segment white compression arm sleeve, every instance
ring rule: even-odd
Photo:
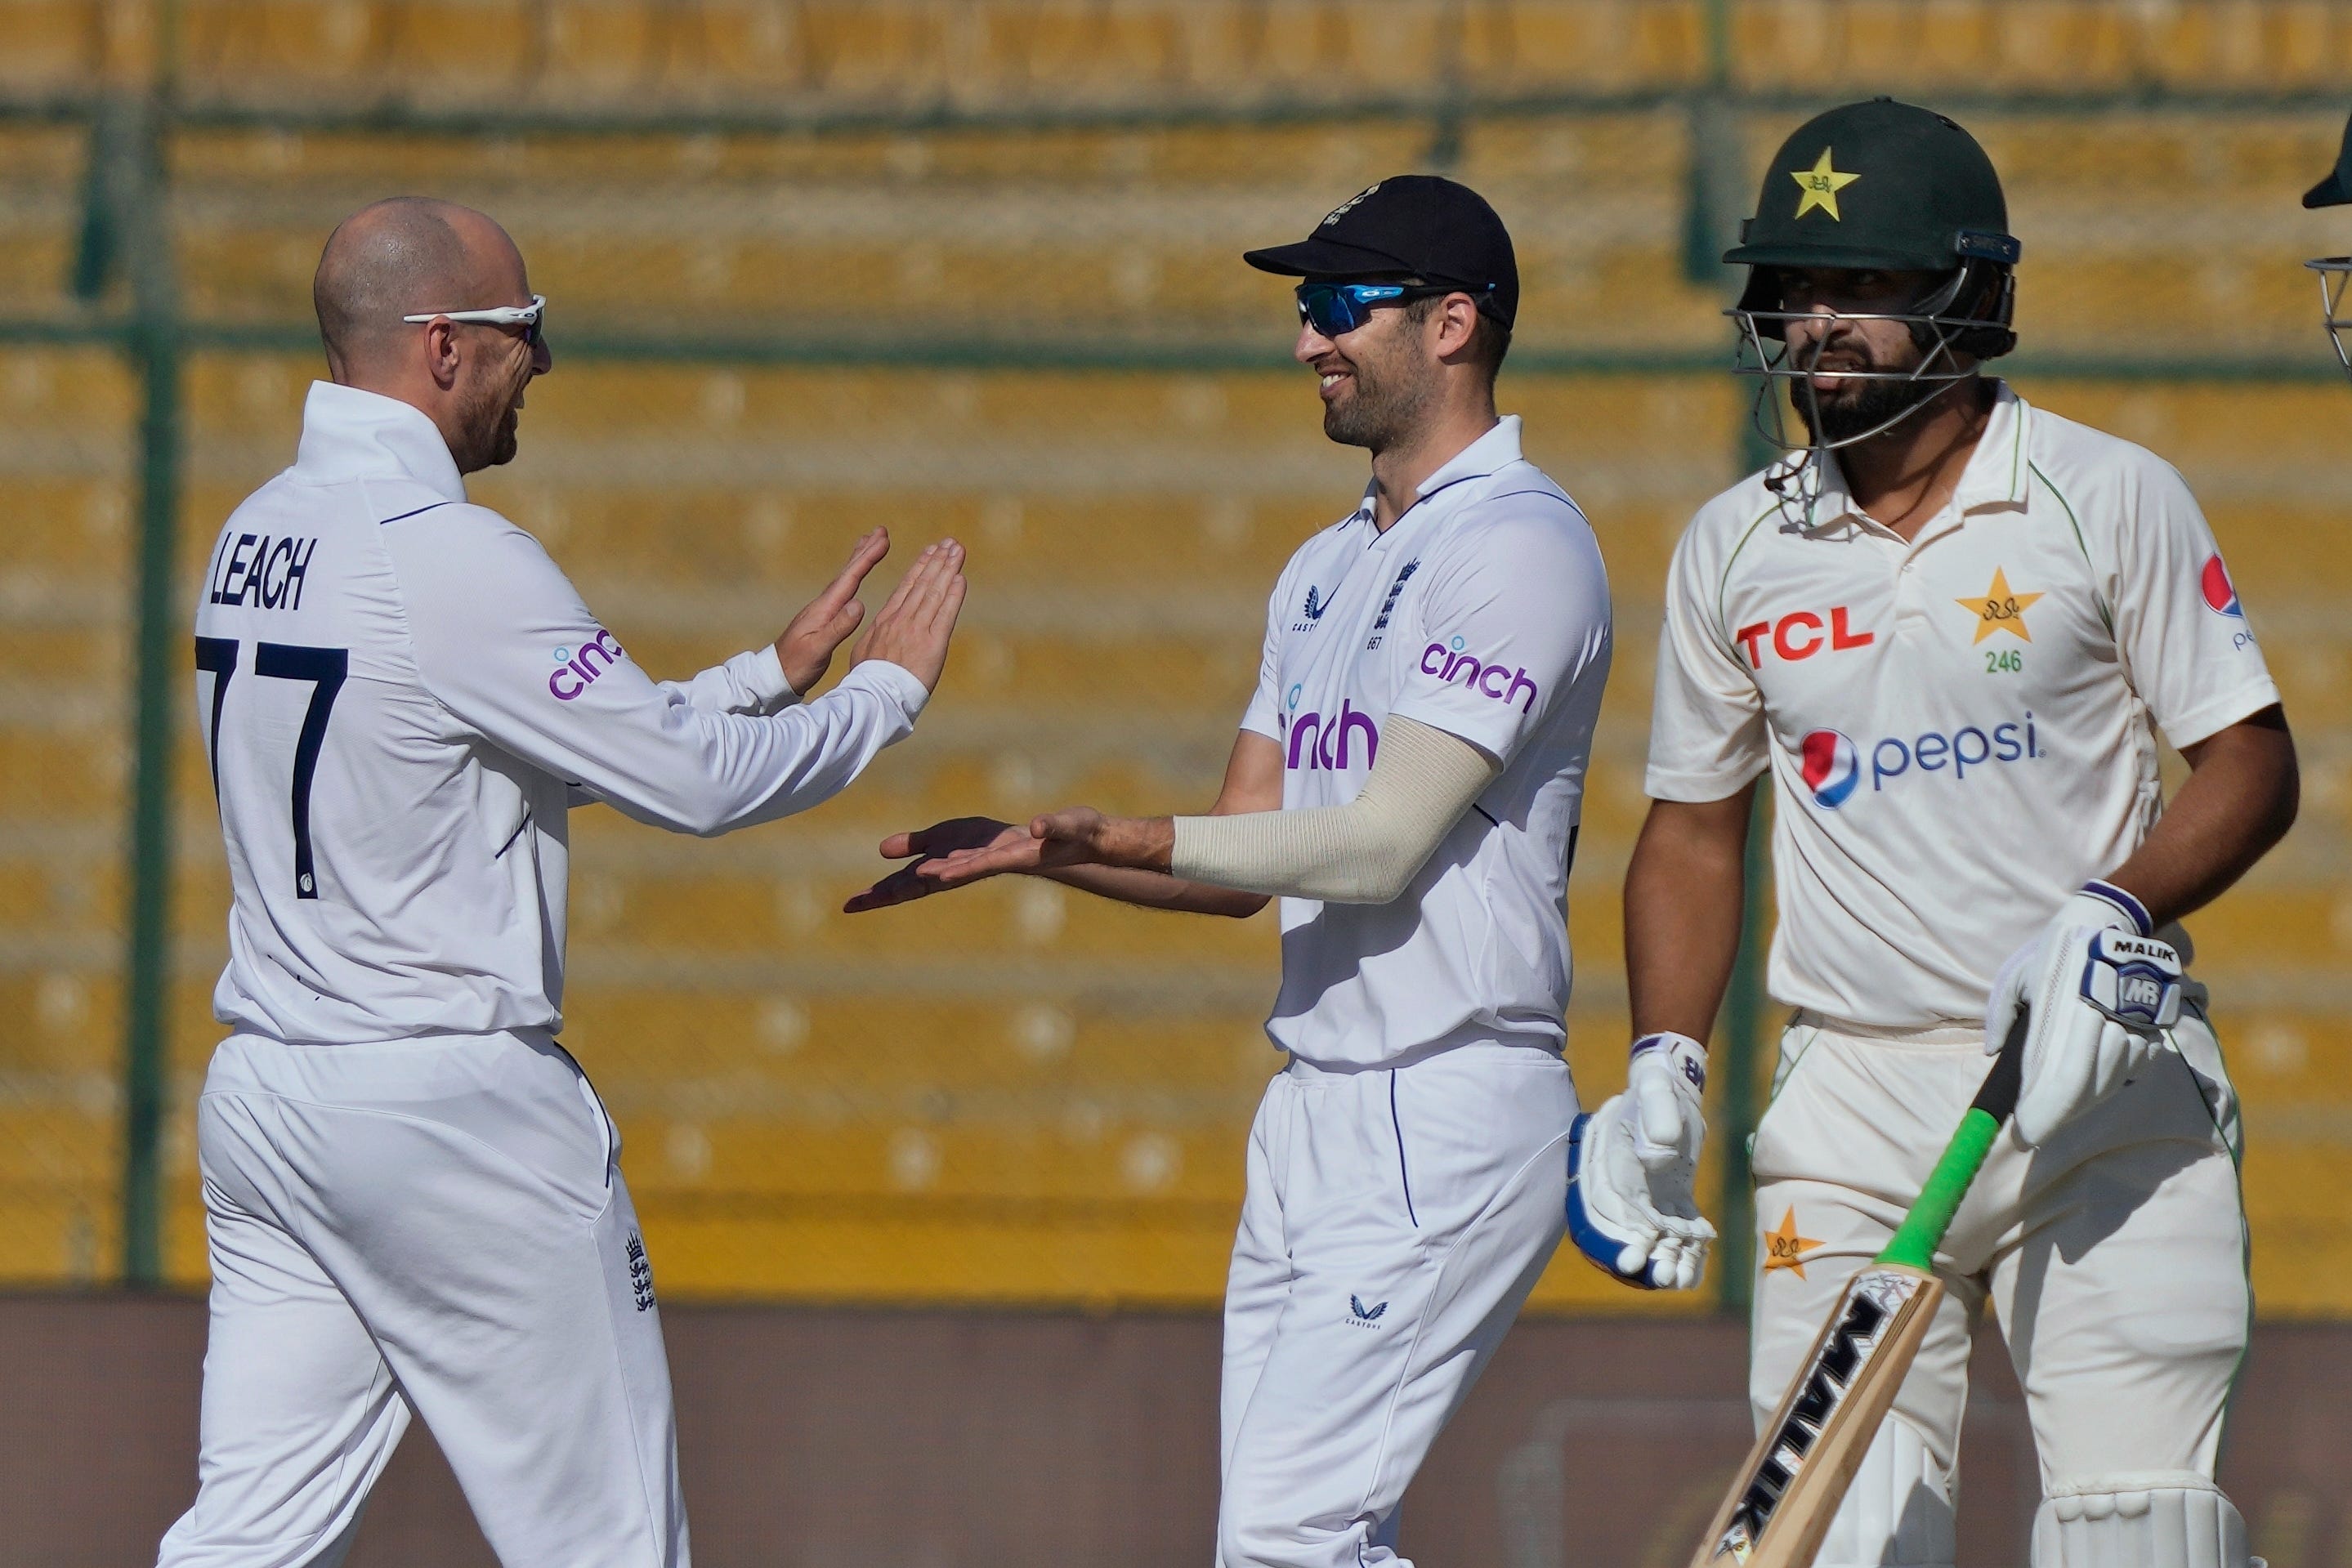
[[[1260,894],[1351,904],[1387,904],[1401,896],[1453,826],[1500,771],[1486,753],[1445,731],[1408,719],[1394,718],[1381,737],[1379,756],[1357,799],[1344,806],[1175,819],[1171,873],[1184,880]]]

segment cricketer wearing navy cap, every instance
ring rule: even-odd
[[[1402,274],[1423,279],[1427,285],[1447,284],[1474,297],[1482,314],[1498,323],[1506,339],[1515,319],[1519,291],[1514,248],[1508,232],[1490,204],[1468,187],[1436,175],[1401,175],[1377,182],[1328,214],[1306,241],[1245,252],[1244,258],[1251,267],[1279,275],[1336,280]]]
[[[1586,775],[1613,643],[1610,590],[1593,531],[1564,490],[1523,455],[1518,416],[1497,413],[1494,372],[1517,299],[1509,237],[1487,204],[1453,182],[1416,176],[1383,181],[1324,217],[1305,243],[1247,253],[1260,269],[1302,277],[1293,361],[1313,374],[1329,437],[1368,451],[1369,481],[1349,512],[1302,541],[1269,594],[1256,675],[1215,801],[1205,815],[1125,817],[1074,806],[1017,824],[959,818],[885,840],[883,855],[912,862],[849,902],[851,911],[881,909],[997,874],[1041,875],[1101,896],[1172,913],[1245,918],[1280,898],[1281,980],[1265,1030],[1282,1055],[1254,1120],[1224,1305],[1218,1568],[1400,1568],[1399,1509],[1414,1474],[1517,1316],[1566,1228],[1567,1144],[1579,1107],[1562,1048],[1573,970],[1566,899]]]
[[[1379,344],[1349,336],[1366,325],[1376,308],[1401,307],[1416,327],[1459,298],[1475,308],[1468,342],[1457,352],[1461,366],[1489,388],[1507,351],[1518,301],[1518,278],[1510,235],[1490,204],[1468,187],[1435,175],[1400,175],[1377,182],[1329,212],[1304,241],[1244,252],[1244,261],[1263,271],[1304,278],[1297,292],[1300,320],[1320,342],[1318,353],[1301,344],[1300,358],[1323,371],[1324,434],[1334,442],[1379,450],[1412,422],[1415,365],[1385,362]]]

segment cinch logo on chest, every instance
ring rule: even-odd
[[[1350,702],[1344,698],[1339,714],[1328,723],[1320,713],[1293,714],[1288,720],[1286,762],[1287,769],[1332,770],[1351,767],[1351,741],[1360,735],[1363,743],[1363,764],[1371,767],[1376,758],[1379,740],[1378,726],[1364,711],[1353,709]],[[1294,706],[1299,697],[1301,688],[1294,685],[1289,698]]]
[[[1803,610],[1740,628],[1734,639],[1744,646],[1752,668],[1761,668],[1761,644],[1769,632],[1773,652],[1783,661],[1793,662],[1808,658],[1823,650],[1841,651],[1871,645],[1876,637],[1874,631],[1853,632],[1848,624],[1849,607],[1836,606],[1829,610],[1826,627],[1822,614]]]
[[[1420,664],[1420,671],[1450,685],[1457,683],[1488,698],[1517,706],[1530,715],[1540,687],[1528,676],[1523,666],[1514,669],[1494,663],[1487,663],[1465,652],[1465,639],[1457,635],[1445,643],[1433,642],[1426,647]]]

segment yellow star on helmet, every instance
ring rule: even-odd
[[[1978,617],[1971,646],[2000,632],[2006,631],[2024,641],[2032,641],[2022,612],[2044,596],[2042,592],[2013,592],[2008,584],[2003,569],[1997,567],[1986,597],[1960,597],[1954,601]]]
[[[1764,1234],[1766,1248],[1764,1272],[1785,1269],[1794,1272],[1799,1279],[1804,1279],[1803,1253],[1821,1245],[1819,1239],[1803,1238],[1799,1232],[1792,1205],[1778,1228]]]
[[[1794,216],[1801,218],[1816,208],[1822,210],[1834,221],[1842,221],[1838,200],[1838,192],[1860,178],[1859,174],[1836,171],[1832,163],[1832,152],[1825,147],[1814,167],[1808,171],[1790,171],[1790,177],[1797,183],[1802,193]]]

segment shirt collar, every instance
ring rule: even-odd
[[[1995,380],[1995,402],[1983,434],[1965,466],[1947,511],[1955,520],[1973,511],[1997,506],[2025,507],[2028,495],[2028,467],[2031,408],[2005,381]],[[1815,528],[1846,519],[1867,523],[1866,514],[1853,500],[1834,451],[1820,458],[1821,492],[1811,512]]]
[[[1426,498],[1444,487],[1465,479],[1486,476],[1522,458],[1520,417],[1514,414],[1502,416],[1496,424],[1450,459],[1418,486],[1415,500]]]
[[[313,382],[308,392],[295,467],[307,478],[325,482],[370,477],[405,476],[454,503],[467,499],[465,484],[440,431],[425,413],[406,402],[381,394],[326,382]]]
[[[1986,428],[1956,487],[1953,507],[1961,513],[2000,505],[2023,507],[2028,496],[2028,438],[2032,410],[2005,382],[1996,382],[1996,399]]]

